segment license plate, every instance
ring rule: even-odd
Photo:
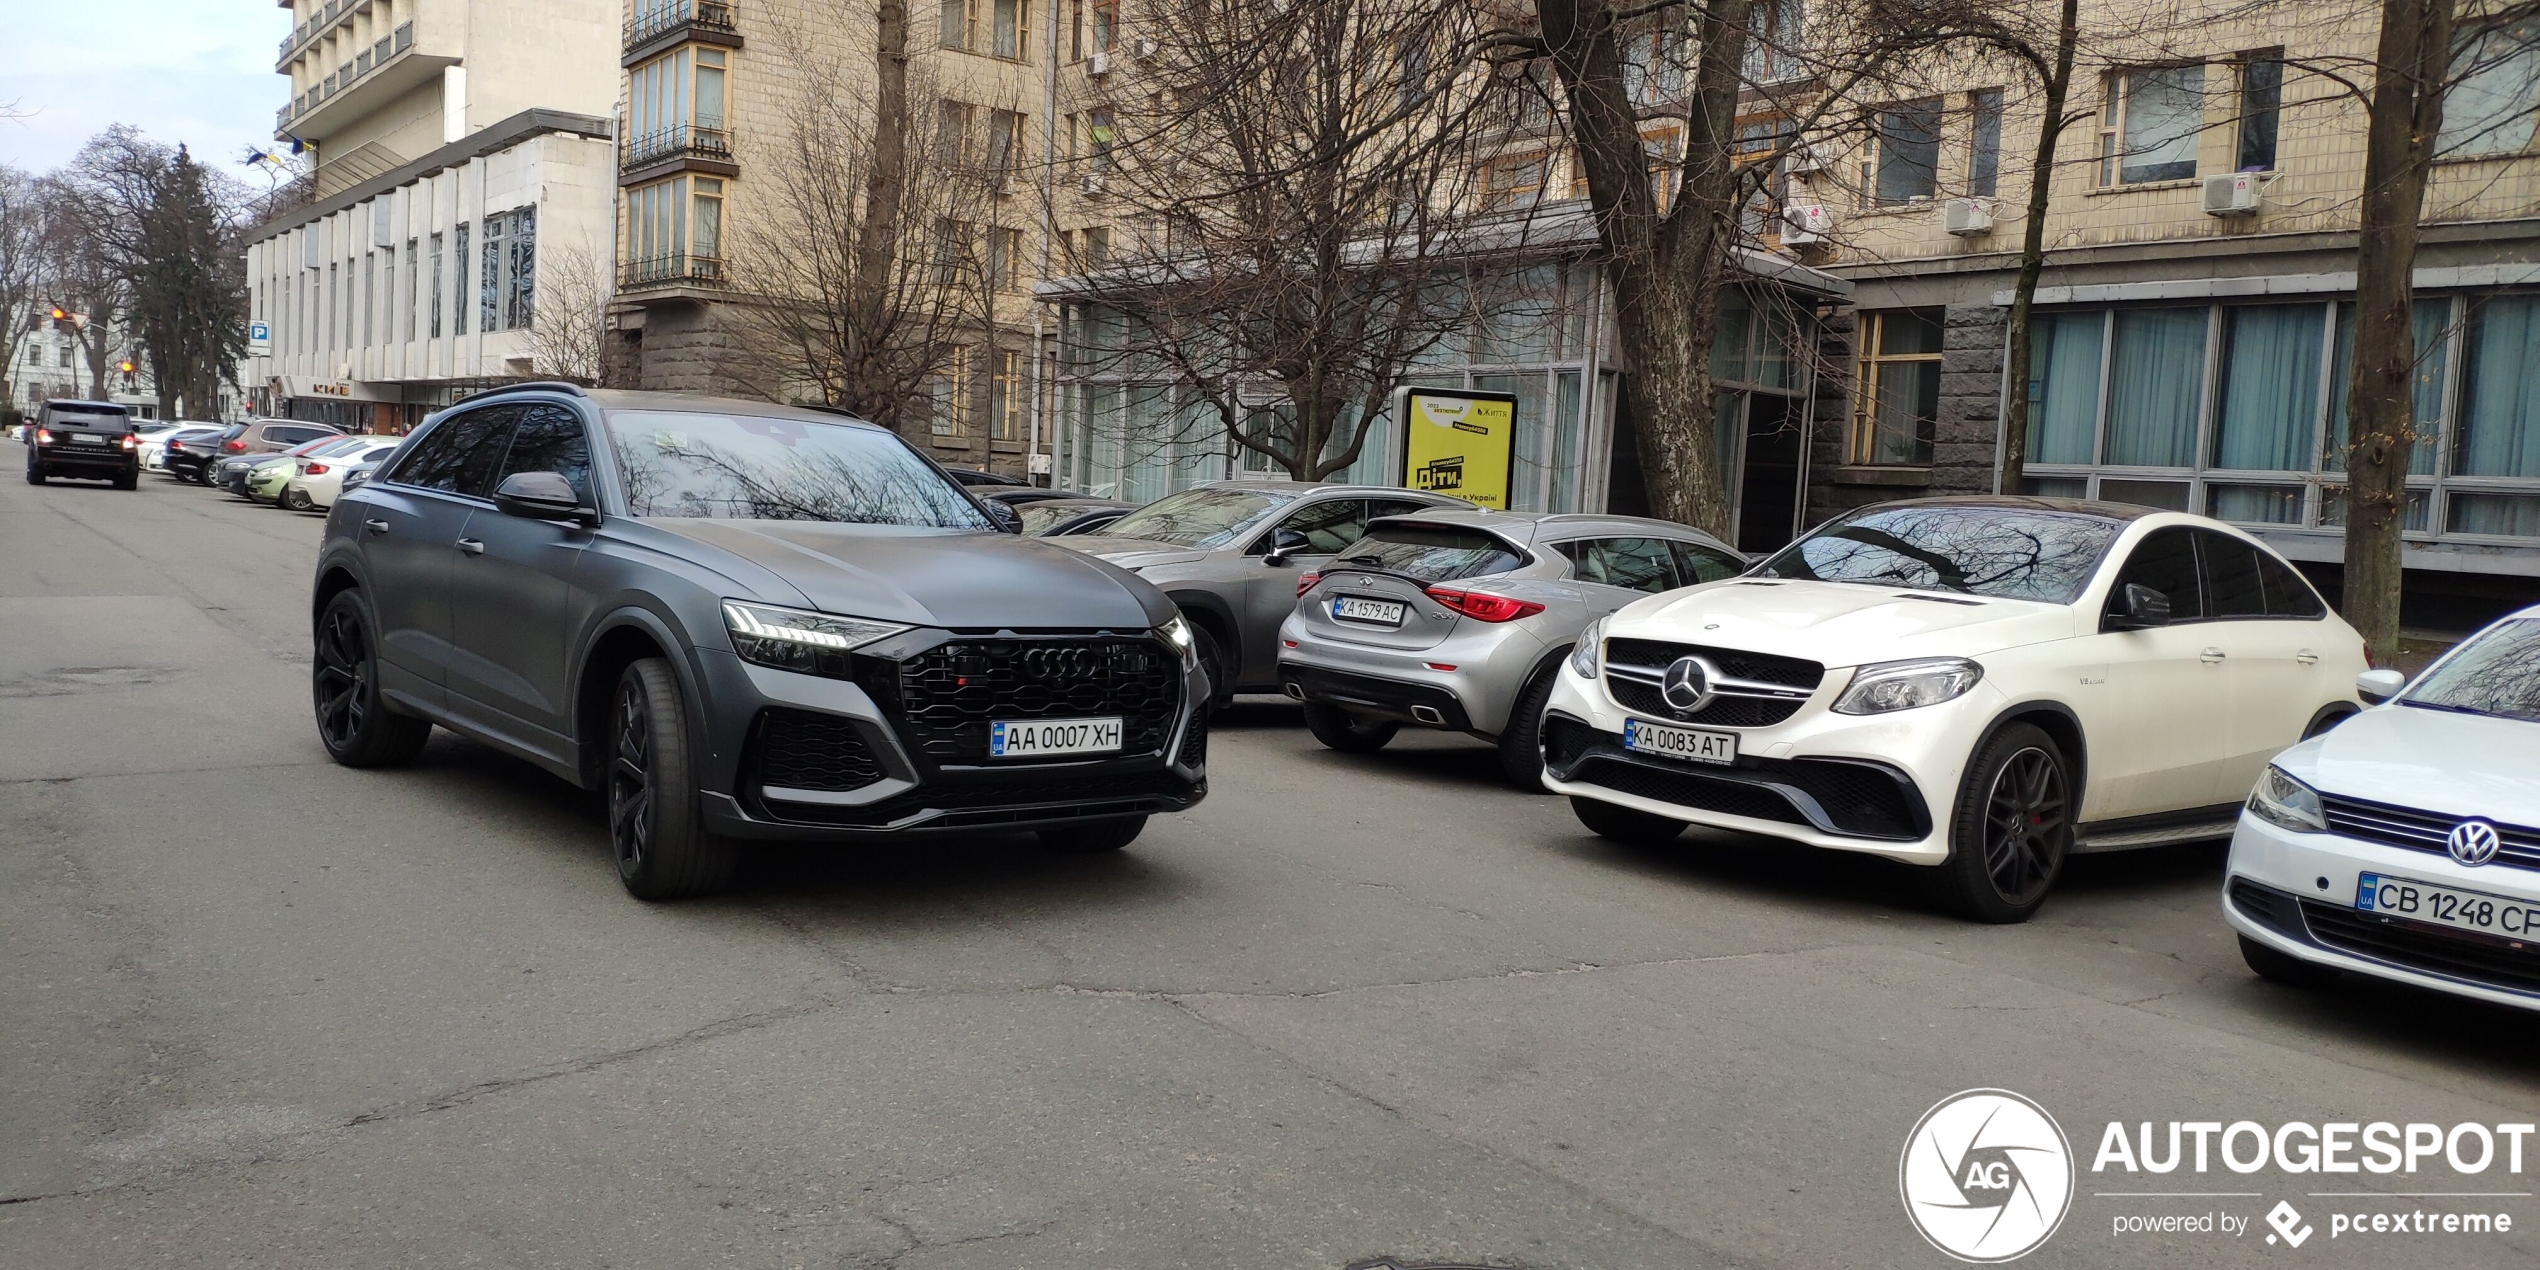
[[[1035,757],[1053,755],[1118,752],[1122,747],[1123,721],[1117,717],[1063,720],[993,721],[991,725],[989,752],[991,757]]]
[[[1738,734],[1671,726],[1633,719],[1625,722],[1624,743],[1627,749],[1684,761],[1731,766],[1737,758]]]
[[[2360,873],[2355,903],[2358,910],[2512,940],[2540,936],[2540,903],[2510,899],[2387,875]]]
[[[1407,609],[1402,602],[1343,595],[1335,597],[1331,603],[1331,616],[1337,620],[1399,627],[1402,623]]]
[[[78,444],[89,445],[104,445],[108,443],[105,437],[77,434],[72,434],[69,439]]]

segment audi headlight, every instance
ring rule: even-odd
[[[1155,630],[1157,634],[1177,651],[1186,670],[1195,667],[1198,661],[1194,632],[1184,616],[1178,613]]]
[[[1583,678],[1592,680],[1598,675],[1602,638],[1608,619],[1601,616],[1592,621],[1581,633],[1568,660],[1569,670]]]
[[[1982,666],[1964,658],[1929,658],[1874,664],[1861,667],[1832,707],[1834,712],[1855,715],[1879,714],[1939,704],[1963,696],[1982,679]]]
[[[2259,779],[2247,804],[2248,810],[2261,818],[2284,828],[2305,832],[2326,832],[2327,828],[2319,796],[2314,790],[2271,764]]]
[[[726,600],[723,605],[724,618],[736,653],[747,662],[800,673],[840,676],[845,674],[844,653],[911,628],[903,624]]]

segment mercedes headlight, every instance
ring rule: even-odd
[[[2247,804],[2247,809],[2258,817],[2285,828],[2303,832],[2327,832],[2320,799],[2316,791],[2271,764],[2259,779]]]
[[[1601,645],[1608,618],[1601,616],[1592,621],[1580,634],[1568,661],[1569,670],[1583,678],[1593,680],[1598,674]]]
[[[844,655],[849,651],[909,629],[908,625],[729,600],[723,603],[723,614],[735,652],[746,662],[800,673],[842,676],[845,672]]]
[[[1198,657],[1193,629],[1183,615],[1178,613],[1156,629],[1156,633],[1179,654],[1183,666],[1186,670],[1197,666]]]
[[[1853,715],[1872,715],[1922,707],[1954,700],[1971,690],[1983,677],[1981,665],[1967,659],[1950,657],[1918,659],[1862,666],[1832,707],[1834,712]]]

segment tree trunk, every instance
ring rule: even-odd
[[[908,90],[909,11],[905,0],[880,0],[877,10],[873,130],[864,194],[859,263],[854,267],[854,294],[847,301],[850,325],[865,339],[890,328],[902,228],[900,221],[909,178],[907,133],[911,123]],[[872,420],[899,431],[903,403],[846,402]],[[849,383],[872,383],[875,366],[846,367]],[[938,156],[938,162],[952,162],[952,156]],[[862,350],[869,360],[876,350]]]
[[[2077,45],[2078,0],[2062,0],[2052,73],[2043,86],[2044,106],[2030,177],[2024,220],[2021,262],[2009,319],[2010,331],[2004,371],[2007,393],[2000,461],[2000,491],[2009,495],[2022,492],[2031,402],[2029,387],[2033,375],[2032,311],[2043,264],[2045,222]]]
[[[2453,37],[2454,0],[2383,0],[2359,214],[2354,356],[2347,407],[2349,430],[2341,609],[2385,666],[2397,655],[2406,476],[2414,450],[2413,385],[2416,369],[2412,282],[2417,226],[2437,132]]]

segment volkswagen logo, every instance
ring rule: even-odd
[[[1661,688],[1661,696],[1670,708],[1682,714],[1693,714],[1709,703],[1713,696],[1712,682],[1717,674],[1716,670],[1700,657],[1686,656],[1678,659],[1667,667]]]
[[[2447,840],[2448,853],[2460,863],[2467,866],[2478,866],[2488,864],[2496,855],[2500,844],[2498,832],[2493,825],[2483,820],[2472,819],[2461,822],[2452,829]]]

